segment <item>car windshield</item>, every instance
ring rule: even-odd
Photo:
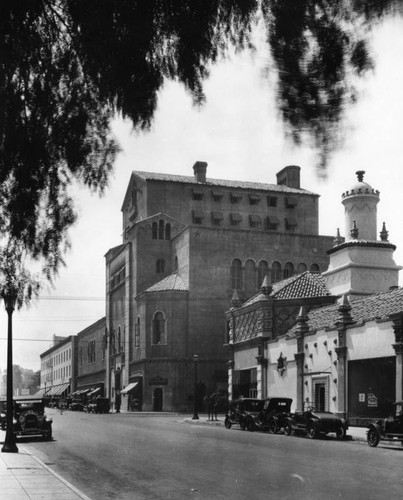
[[[243,407],[245,411],[249,411],[254,412],[261,411],[263,408],[263,403],[265,403],[261,400],[245,400],[243,403]]]
[[[16,402],[16,410],[19,411],[23,412],[28,411],[33,411],[37,413],[39,413],[43,412],[43,404],[30,401],[26,401],[28,402]]]
[[[398,418],[398,416],[403,416],[403,403],[398,403],[394,406],[396,406],[395,410],[395,414]]]

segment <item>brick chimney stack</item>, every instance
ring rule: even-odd
[[[207,162],[198,161],[194,164],[193,168],[196,182],[201,183],[205,183],[206,181]]]

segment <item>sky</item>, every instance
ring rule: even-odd
[[[319,177],[315,167],[317,160],[316,152],[307,144],[297,147],[285,138],[284,129],[275,107],[275,81],[267,75],[268,62],[260,51],[252,55],[248,53],[233,55],[230,61],[222,62],[214,67],[205,86],[206,102],[202,107],[195,107],[190,97],[180,85],[168,82],[159,96],[159,105],[152,128],[148,133],[134,133],[129,123],[117,117],[112,126],[122,150],[117,159],[110,184],[102,198],[76,186],[72,192],[80,218],[70,232],[72,249],[65,255],[66,267],[61,270],[53,288],[45,287],[39,299],[33,300],[31,306],[15,312],[13,316],[13,361],[26,369],[40,370],[40,354],[52,346],[52,335],[75,335],[105,315],[105,255],[108,249],[122,243],[121,207],[132,170],[137,170],[193,176],[194,161],[207,161],[207,178],[276,183],[276,173],[287,165],[299,165],[301,169],[301,187],[319,194],[319,233],[334,236],[338,227],[344,237],[344,212],[340,196],[356,182],[356,170],[366,170],[364,180],[381,193],[378,208],[378,235],[384,221],[389,232],[389,241],[397,246],[395,262],[403,266],[403,237],[400,202],[403,191],[403,26],[403,18],[386,21],[376,29],[372,42],[376,62],[375,71],[368,74],[360,84],[360,101],[348,111],[346,141],[330,162],[326,179]],[[6,367],[7,314],[0,304],[0,370]]]

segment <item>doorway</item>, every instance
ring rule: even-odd
[[[153,411],[159,412],[162,411],[163,407],[163,389],[161,388],[155,388],[153,394]]]

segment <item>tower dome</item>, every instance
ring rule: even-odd
[[[377,240],[377,205],[379,201],[379,191],[374,189],[371,185],[363,181],[365,172],[361,170],[356,172],[358,180],[351,188],[342,194],[342,202],[345,208],[345,237],[346,241],[354,239],[373,241]]]

